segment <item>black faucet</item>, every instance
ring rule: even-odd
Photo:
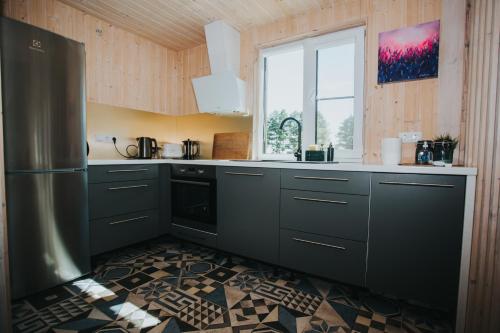
[[[298,145],[297,150],[294,154],[295,158],[296,156],[297,161],[301,161],[302,157],[301,150],[301,144],[302,146],[301,139],[301,134],[302,126],[301,124],[296,118],[292,117],[287,117],[281,122],[280,126],[280,130],[282,130],[284,125],[287,121],[294,121],[297,123],[298,127]]]

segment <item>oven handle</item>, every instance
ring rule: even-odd
[[[210,185],[210,183],[208,182],[194,181],[186,180],[175,179],[171,179],[171,182],[176,183],[183,184],[187,184],[203,186],[209,187]]]

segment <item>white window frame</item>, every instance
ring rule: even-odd
[[[268,154],[264,153],[265,100],[264,91],[265,86],[264,63],[265,57],[301,48],[304,50],[304,69],[302,130],[302,151],[305,152],[305,147],[316,142],[316,112],[317,90],[316,84],[317,58],[316,54],[318,50],[340,44],[344,41],[354,39],[355,43],[354,107],[354,117],[353,150],[335,149],[335,160],[343,162],[362,162],[363,152],[363,113],[364,107],[365,35],[365,27],[362,26],[319,36],[260,50],[259,63],[259,107],[257,116],[254,121],[254,136],[253,157],[260,159],[283,160],[294,160],[293,154]],[[303,160],[305,155],[303,152]]]

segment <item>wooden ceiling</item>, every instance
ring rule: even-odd
[[[69,5],[124,29],[138,34],[173,50],[180,50],[192,47],[205,42],[203,25],[221,19],[227,22],[240,31],[244,30],[254,25],[264,24],[287,16],[297,14],[312,8],[319,8],[328,4],[330,0],[61,0]]]

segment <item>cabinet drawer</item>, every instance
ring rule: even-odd
[[[287,169],[283,169],[281,172],[281,188],[315,191],[365,195],[369,195],[370,181],[370,174],[365,172],[324,171],[301,170]]]
[[[145,164],[147,165],[114,165],[92,166],[89,167],[89,183],[96,183],[120,181],[126,181],[148,179],[153,179],[158,177],[158,165]]]
[[[91,221],[91,254],[93,255],[105,252],[149,239],[153,238],[157,235],[158,223],[158,210],[137,212],[130,214],[115,216],[108,218],[100,219]]]
[[[116,182],[111,183],[89,184],[89,196],[90,218],[94,219],[124,214],[137,211],[155,209],[158,207],[158,185],[157,180],[142,180],[140,181]]]
[[[171,225],[171,234],[179,238],[203,245],[215,248],[217,244],[217,235],[210,233],[198,230],[184,226],[173,223]]]
[[[301,231],[330,236],[362,241],[367,241],[369,206],[369,197],[367,196],[291,190],[282,190],[281,194],[280,227]]]
[[[304,272],[356,285],[362,286],[365,284],[366,248],[366,244],[362,242],[351,241],[337,238],[316,235],[283,229],[281,229],[280,236],[280,265]]]

